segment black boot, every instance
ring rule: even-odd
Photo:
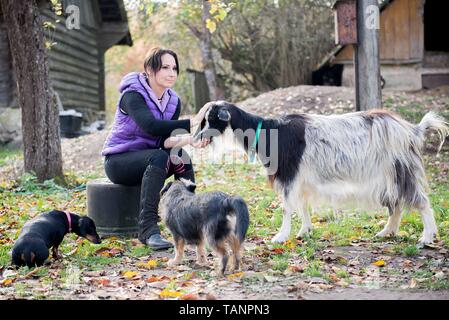
[[[138,237],[140,241],[154,249],[166,249],[174,246],[171,243],[160,236],[160,230],[157,224],[159,219],[158,212],[158,207],[160,199],[160,192],[164,184],[166,177],[166,171],[156,166],[148,166],[143,176],[141,188],[141,198],[139,220],[139,233]]]

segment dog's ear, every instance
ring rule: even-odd
[[[84,237],[94,244],[98,244],[102,242],[99,235],[97,234],[95,222],[90,218],[86,216],[83,216],[79,218],[78,223],[78,231],[73,231],[78,235]]]
[[[180,180],[186,188],[188,191],[193,192],[194,192],[196,188],[196,184],[190,180],[189,180],[182,178]]]
[[[224,121],[228,122],[231,118],[231,116],[228,110],[224,109],[220,109],[218,113],[218,119]]]
[[[160,196],[163,196],[169,189],[172,186],[173,182],[174,181],[169,181],[171,182],[168,182],[160,192]]]

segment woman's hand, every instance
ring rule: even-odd
[[[191,135],[186,136],[170,137],[165,140],[163,144],[166,149],[177,147],[177,148],[182,147],[189,144],[193,146],[195,148],[203,148],[207,146],[210,142],[210,140],[208,139],[204,139],[196,141],[192,135]]]
[[[195,141],[195,140],[192,135],[190,145],[191,145],[195,148],[203,148],[210,144],[210,140],[208,139],[203,139]]]
[[[190,121],[191,121],[191,127],[194,127],[200,124],[202,124],[201,123],[205,116],[205,114],[209,108],[211,104],[210,102],[208,103],[206,103],[199,111]]]

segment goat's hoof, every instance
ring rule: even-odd
[[[382,238],[387,237],[394,237],[396,234],[396,232],[389,230],[385,230],[385,229],[376,234],[376,237]]]
[[[277,234],[276,236],[272,238],[271,242],[276,243],[281,243],[285,242],[288,238],[288,236],[281,234]]]
[[[172,259],[168,261],[167,264],[170,268],[171,267],[178,265],[180,262],[174,259]]]
[[[422,235],[418,242],[418,247],[421,248],[422,248],[427,245],[432,245],[434,242],[436,236],[433,234],[429,235]]]
[[[301,229],[296,236],[297,241],[298,240],[301,240],[310,235],[311,229],[307,228],[308,229]]]

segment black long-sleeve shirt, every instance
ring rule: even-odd
[[[181,108],[181,102],[179,99],[175,113],[172,118],[172,120],[161,120],[156,118],[149,109],[144,99],[140,93],[133,91],[129,91],[123,95],[120,104],[121,111],[131,117],[143,131],[153,136],[162,137],[161,143],[170,136],[173,130],[179,129],[183,129],[190,133],[190,119],[182,120],[178,120]]]

